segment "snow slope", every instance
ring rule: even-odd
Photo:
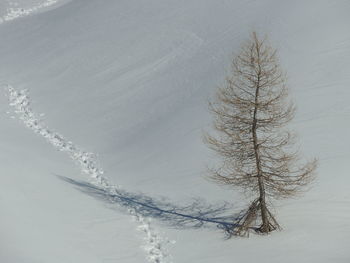
[[[19,18],[34,14],[43,11],[47,10],[52,7],[57,6],[66,2],[70,0],[2,0],[0,3],[0,24],[6,22]]]
[[[36,114],[45,113],[44,124],[89,152],[94,152],[109,184],[121,186],[125,191],[121,196],[111,196],[102,188],[84,182],[90,182],[64,152],[57,151],[43,138],[25,127],[10,105],[6,85],[0,98],[0,154],[2,177],[0,192],[1,225],[0,230],[0,262],[145,262],[148,255],[142,248],[145,244],[144,234],[136,230],[140,223],[131,220],[128,209],[132,208],[143,217],[151,220],[152,231],[177,243],[167,246],[170,261],[177,262],[252,262],[256,260],[271,262],[349,262],[350,220],[350,198],[346,165],[350,155],[350,109],[349,105],[350,61],[349,1],[300,1],[154,0],[145,2],[132,0],[114,1],[73,0],[64,2],[47,10],[0,24],[0,85],[10,84],[17,92],[28,88],[32,101],[31,107]],[[277,203],[277,217],[284,230],[265,237],[251,235],[249,239],[225,239],[216,222],[230,222],[224,216],[236,213],[245,205],[244,197],[238,193],[212,184],[203,178],[206,165],[214,162],[213,155],[201,142],[202,131],[210,129],[211,117],[207,109],[207,100],[214,94],[216,86],[222,82],[233,54],[253,29],[268,34],[274,46],[278,47],[281,63],[287,72],[291,93],[298,107],[297,115],[291,126],[300,134],[301,151],[308,157],[318,156],[320,164],[317,180],[310,191],[300,198]],[[9,2],[0,0],[1,16],[7,16],[3,8]],[[43,3],[33,0],[27,10]],[[229,201],[230,205],[222,204],[223,200]]]
[[[78,148],[72,142],[67,140],[61,135],[49,129],[43,122],[33,111],[30,106],[31,102],[26,90],[18,91],[8,85],[8,92],[10,104],[14,109],[14,111],[24,123],[26,127],[45,138],[53,147],[62,152],[67,153],[70,158],[80,167],[81,173],[87,175],[92,182],[91,185],[105,191],[107,196],[111,197],[109,201],[114,202],[112,196],[121,196],[123,191],[120,187],[112,185],[104,176],[104,172],[98,163],[95,154],[84,151]],[[135,208],[129,207],[127,210],[139,224],[138,228],[146,234],[145,240],[146,244],[144,248],[148,252],[147,259],[151,262],[157,263],[162,262],[166,262],[167,255],[163,247],[164,240],[154,231],[150,225],[150,221],[144,218]]]

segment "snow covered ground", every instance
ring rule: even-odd
[[[95,154],[84,151],[78,148],[72,142],[67,140],[62,136],[56,132],[54,132],[47,127],[40,118],[39,119],[30,107],[31,102],[26,90],[20,91],[15,90],[12,86],[7,86],[10,105],[14,108],[14,112],[18,115],[20,120],[22,120],[25,126],[41,136],[56,149],[62,152],[66,152],[68,155],[80,168],[81,173],[87,175],[91,182],[90,187],[97,188],[105,193],[105,196],[109,197],[110,202],[118,201],[117,197],[124,196],[124,191],[117,186],[111,185],[104,176],[104,171],[100,168],[97,160]],[[151,262],[157,263],[160,262],[166,262],[167,255],[162,247],[164,242],[158,234],[153,231],[149,221],[142,216],[135,207],[129,206],[127,210],[139,224],[138,228],[144,232],[146,236],[145,239],[146,243],[144,247],[148,254],[147,259]],[[70,181],[67,177],[66,181]]]
[[[132,0],[73,0],[69,1],[39,0],[0,0],[0,135],[0,157],[2,180],[0,186],[0,262],[85,262],[160,262],[198,262],[202,263],[255,262],[350,262],[350,196],[347,163],[350,156],[350,109],[349,105],[350,91],[350,2],[318,0],[302,1],[152,0],[147,2]],[[244,197],[237,192],[217,186],[204,179],[206,165],[214,162],[213,155],[201,141],[202,131],[210,129],[211,117],[207,109],[207,101],[224,78],[233,54],[252,30],[268,34],[273,45],[278,48],[282,66],[287,70],[290,91],[298,107],[297,115],[291,126],[300,136],[300,147],[306,158],[318,157],[320,165],[317,178],[310,191],[300,198],[276,203],[276,215],[284,230],[267,236],[252,236],[248,239],[226,239],[220,228],[245,205]],[[98,180],[90,180],[97,173]],[[27,89],[30,97],[22,92]]]
[[[47,10],[51,7],[57,6],[66,2],[70,0],[12,0],[2,0],[0,3],[0,24],[4,22],[10,21],[19,18],[34,14],[43,11]]]

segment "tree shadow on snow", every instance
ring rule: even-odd
[[[156,199],[141,193],[133,193],[122,190],[118,190],[112,194],[107,190],[101,188],[87,182],[75,180],[67,177],[57,175],[58,178],[73,185],[82,192],[102,201],[112,204],[118,204],[120,207],[133,210],[137,213],[145,217],[154,218],[164,223],[169,226],[177,228],[200,228],[205,227],[209,228],[216,227],[226,231],[234,228],[238,225],[233,224],[239,219],[240,214],[236,215],[228,214],[229,211],[233,211],[233,206],[230,204],[225,202],[214,204],[208,204],[204,199],[194,199],[186,205],[178,205],[171,202],[165,198]]]

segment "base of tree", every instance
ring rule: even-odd
[[[238,219],[233,228],[228,230],[230,236],[241,236],[245,237],[249,236],[250,230],[254,230],[256,233],[263,234],[267,234],[275,230],[279,230],[280,226],[279,225],[272,214],[266,206],[267,218],[264,225],[262,222],[261,210],[261,206],[260,199],[255,199],[249,207],[246,212],[245,211],[239,219]],[[260,226],[258,228],[257,226],[260,222]]]

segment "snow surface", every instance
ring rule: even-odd
[[[0,24],[9,21],[19,18],[34,14],[40,11],[46,10],[50,7],[69,0],[20,0],[16,1],[10,0],[2,0],[0,3]]]
[[[145,262],[156,246],[166,259],[173,262],[322,262],[349,262],[350,220],[350,196],[347,166],[350,155],[350,106],[350,30],[350,2],[346,0],[331,1],[321,0],[300,1],[154,0],[145,2],[133,0],[109,0],[101,1],[85,0],[59,1],[48,9],[35,9],[47,2],[42,0],[0,1],[0,83],[4,88],[0,100],[0,156],[2,172],[0,191],[1,224],[0,229],[0,262]],[[310,191],[301,197],[276,203],[276,216],[284,230],[267,236],[251,235],[249,239],[235,238],[226,241],[217,221],[226,221],[248,202],[239,192],[213,185],[204,178],[206,166],[214,162],[215,157],[201,141],[202,131],[211,129],[211,117],[206,104],[227,73],[232,55],[253,30],[269,35],[272,44],[278,48],[282,66],[287,70],[290,92],[298,107],[297,116],[290,126],[300,134],[300,147],[306,158],[318,157],[320,165],[317,178]],[[109,193],[110,188],[85,178],[89,173],[79,157],[70,162],[76,152],[86,153],[99,173],[112,188],[119,184],[120,196]],[[18,98],[27,98],[24,89],[29,89],[36,125],[28,120],[18,106]],[[15,20],[7,21],[14,7],[32,11],[17,15]],[[53,149],[50,135],[57,135],[58,152]],[[76,145],[95,153],[92,157]],[[9,96],[7,83],[14,88]],[[167,246],[167,238],[177,242]],[[69,147],[62,151],[60,141]],[[53,126],[60,134],[48,129]]]
[[[86,174],[92,180],[92,184],[98,187],[110,197],[116,196],[120,196],[122,191],[119,187],[110,184],[104,176],[104,171],[99,166],[95,156],[93,153],[86,152],[76,147],[72,142],[68,141],[62,136],[57,133],[52,131],[35,115],[30,106],[31,103],[26,90],[18,91],[9,85],[8,89],[10,106],[14,107],[16,113],[26,126],[44,138],[59,151],[66,152],[69,156],[80,168],[82,174]],[[161,237],[154,231],[150,225],[150,221],[138,213],[137,209],[131,207],[127,210],[139,224],[138,230],[139,229],[144,232],[146,236],[145,238],[146,244],[144,247],[148,254],[148,261],[154,263],[158,263],[167,262],[167,255],[163,249],[164,243]]]

